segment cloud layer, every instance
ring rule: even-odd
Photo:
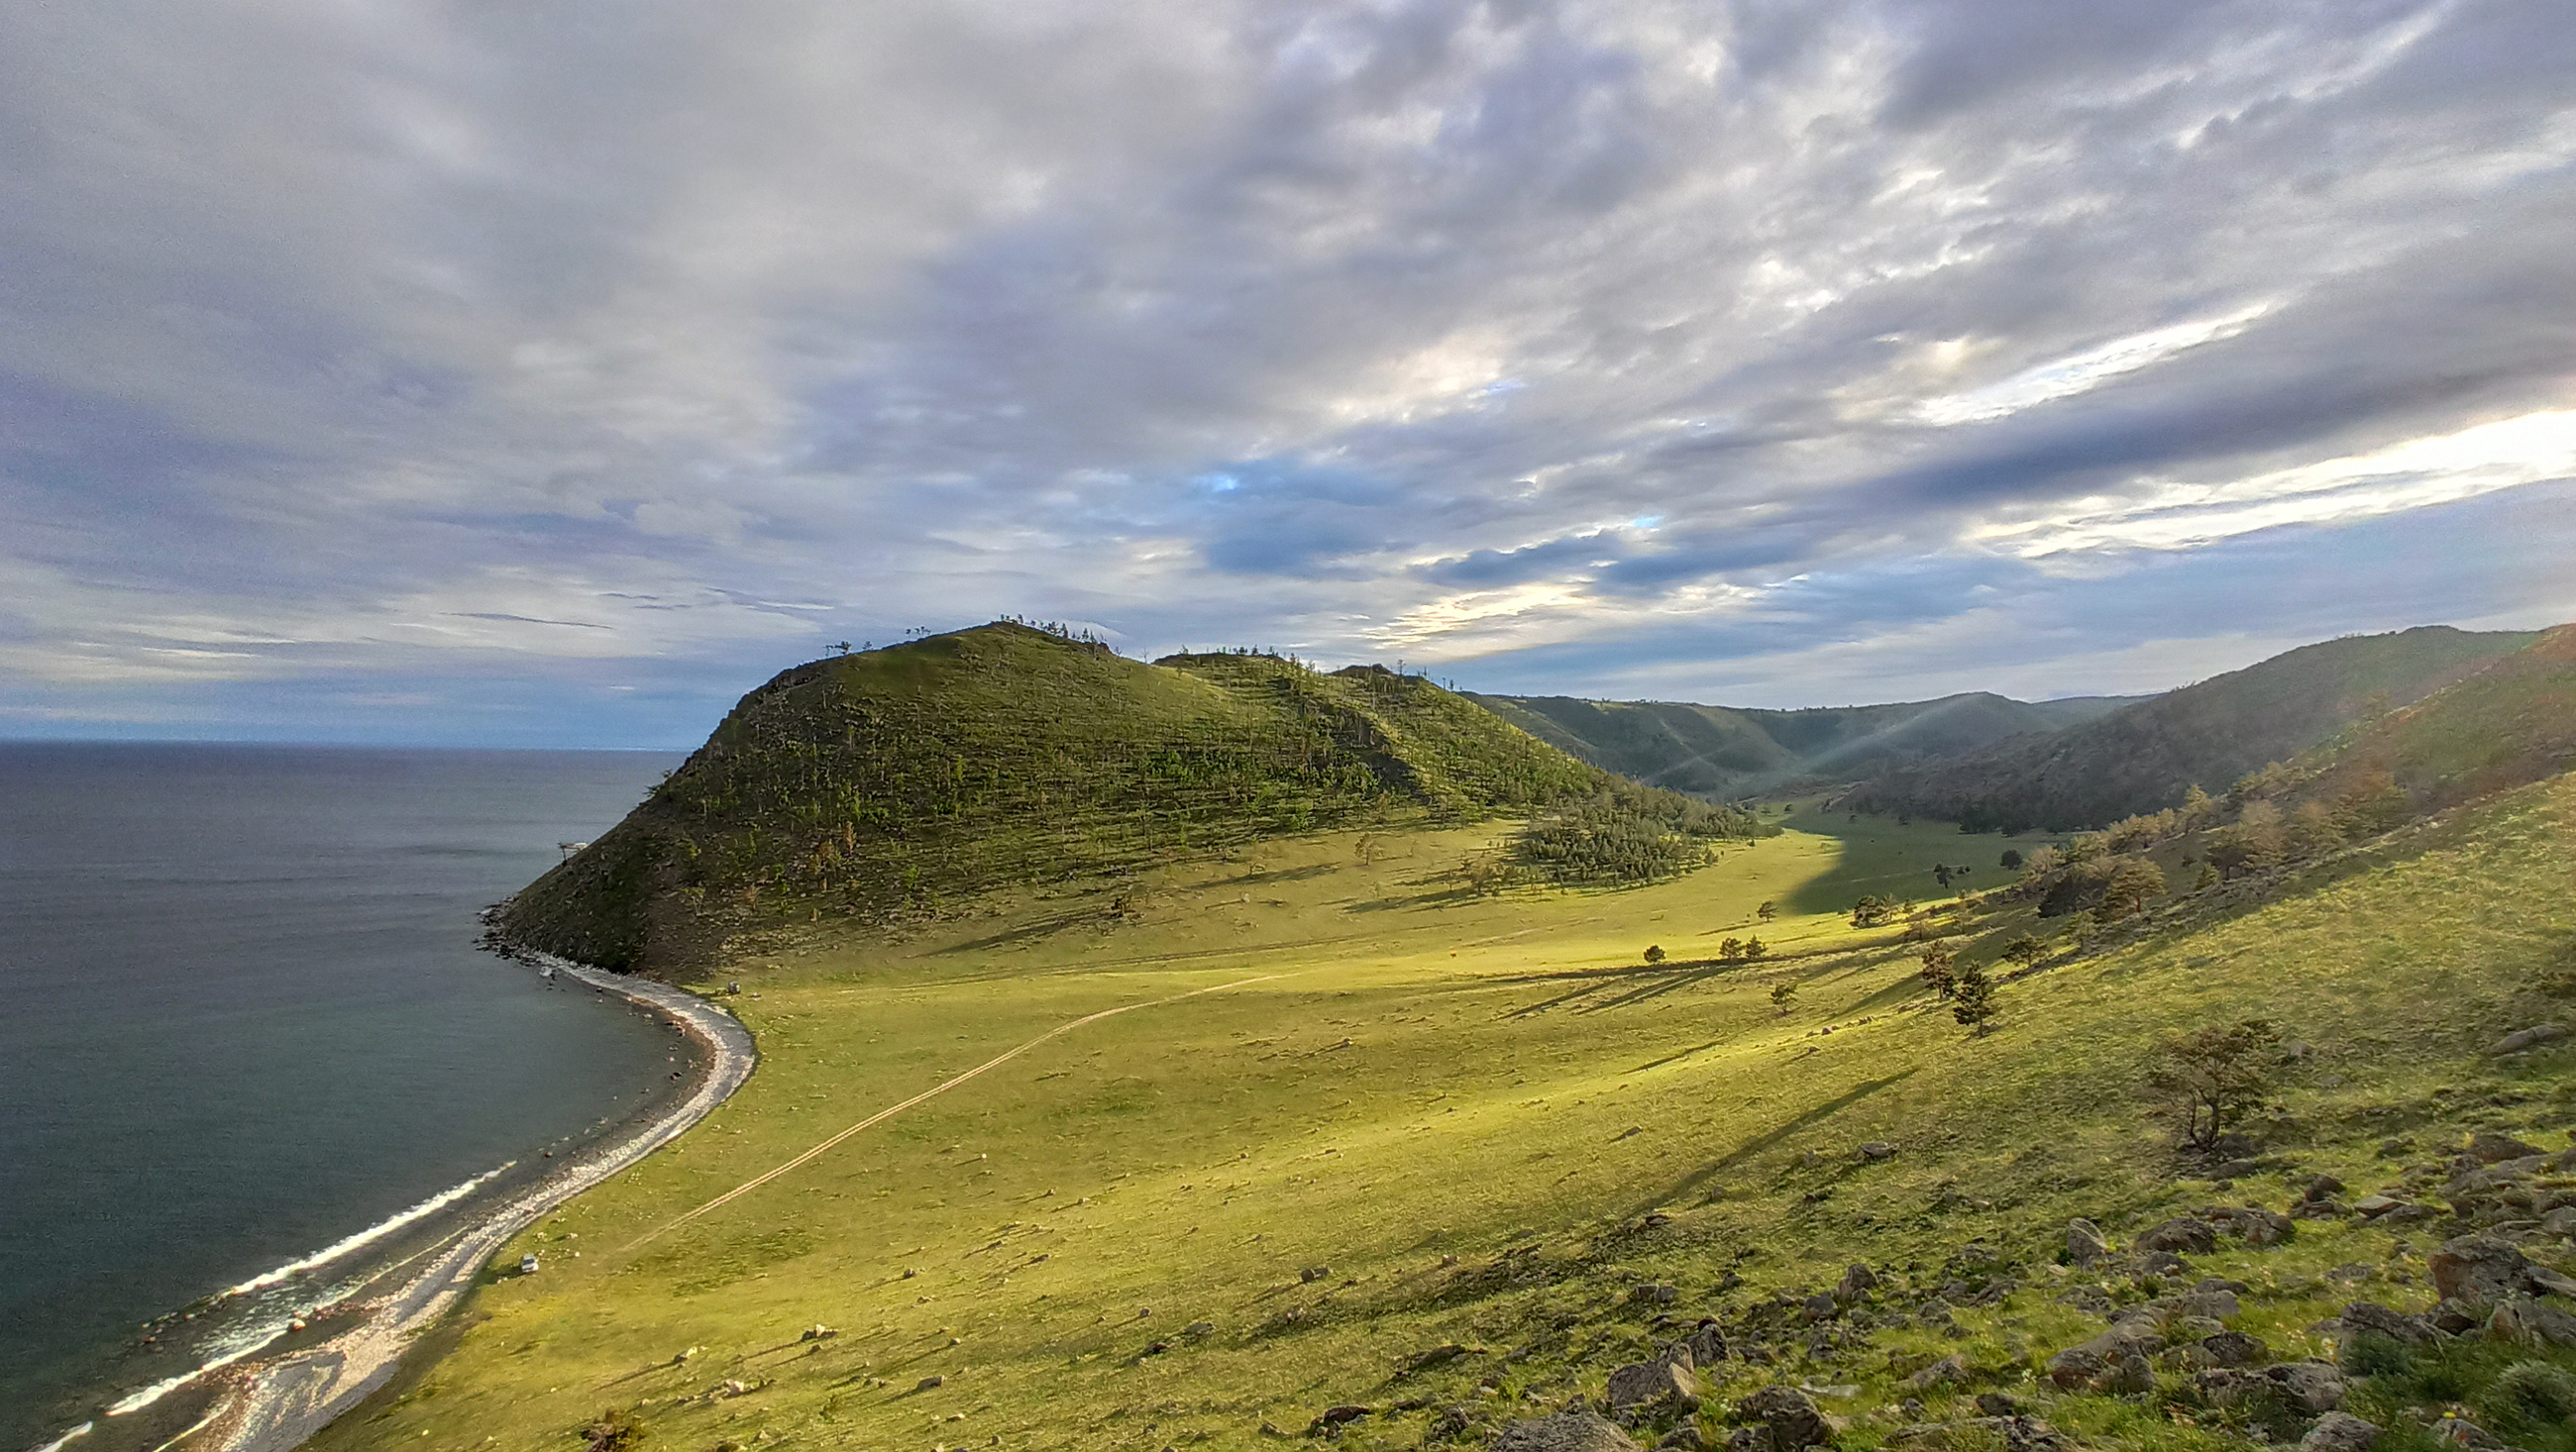
[[[105,1],[0,15],[0,733],[140,732],[665,744],[693,741],[734,694],[830,644],[1015,613],[1092,622],[1131,650],[1259,642],[1329,659],[1402,657],[1480,687],[1796,704],[1990,687],[2033,695],[2162,687],[2343,630],[2576,618],[2576,166],[2576,33],[2553,0],[2067,6],[2051,0],[1855,3],[984,4],[523,6],[272,3],[174,7]]]

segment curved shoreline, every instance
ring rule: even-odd
[[[198,1445],[226,1452],[288,1452],[370,1395],[393,1375],[412,1343],[456,1306],[494,1254],[541,1216],[634,1164],[704,1118],[746,1082],[758,1060],[750,1032],[725,1010],[679,989],[503,944],[504,954],[665,1013],[682,1032],[708,1050],[708,1067],[687,1096],[616,1144],[594,1151],[498,1206],[432,1255],[424,1267],[374,1305],[361,1322],[315,1346],[230,1369],[235,1380],[202,1427],[215,1434]]]

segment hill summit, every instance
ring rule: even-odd
[[[791,668],[745,696],[702,747],[622,822],[518,896],[501,923],[511,940],[623,971],[661,971],[706,957],[730,934],[765,923],[830,915],[873,921],[938,912],[969,895],[1014,885],[1108,877],[1242,841],[1354,825],[1535,815],[1521,848],[1527,866],[1559,881],[1650,876],[1697,861],[1694,840],[1763,832],[1753,817],[1628,783],[1545,744],[1429,681],[1367,665],[1326,673],[1263,654],[1187,654],[1148,664],[1049,629],[999,622]]]

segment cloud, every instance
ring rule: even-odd
[[[1015,613],[1101,622],[1139,650],[1245,640],[1340,660],[1398,651],[1473,683],[1713,695],[2085,678],[2235,660],[2249,642],[2399,623],[2348,566],[2439,517],[2456,552],[2406,567],[2419,619],[2536,619],[2568,605],[2546,574],[2489,568],[2543,536],[2576,351],[2576,37],[2547,0],[2194,1],[2143,11],[2032,0],[1620,1],[1576,8],[1465,0],[1312,5],[750,0],[718,10],[645,0],[606,33],[577,12],[441,4],[271,8],[21,7],[0,20],[0,721],[260,732],[397,712],[428,736],[694,741],[726,699],[828,644]],[[2178,571],[2239,600],[2179,630],[2151,604]],[[2288,604],[2269,579],[2304,580],[2323,600]]]

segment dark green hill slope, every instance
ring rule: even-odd
[[[867,920],[938,911],[965,896],[1009,885],[1100,877],[1236,841],[1366,822],[1537,814],[1604,821],[1656,841],[1757,833],[1752,819],[1616,781],[1421,679],[1363,666],[1327,676],[1266,656],[1181,656],[1151,665],[1023,625],[1000,623],[789,669],[744,698],[700,749],[623,822],[517,897],[501,924],[510,939],[591,963],[650,972],[699,960],[733,931],[818,914]]]
[[[2213,792],[2270,763],[2288,760],[2354,723],[2416,701],[2534,642],[2532,632],[2469,633],[2446,627],[2422,627],[2395,634],[2346,638],[2301,648],[2049,735],[2010,740],[1979,750],[1882,771],[1847,795],[1845,803],[1864,810],[1900,812],[1958,821],[1966,828],[2076,830],[2175,805],[2195,783]]]
[[[2415,810],[2436,810],[2576,768],[2576,624],[2545,631],[2534,643],[2413,704],[2367,721],[2317,753],[2313,776],[2297,795],[2318,800],[2347,800],[2389,783],[2404,790]]]
[[[1976,749],[2020,734],[2051,731],[2113,711],[2138,698],[2078,698],[2033,704],[1986,693],[1966,693],[1932,701],[1778,711],[1662,702],[1597,702],[1564,697],[1472,696],[1483,707],[1574,756],[1653,785],[1713,797],[1744,796],[1810,776],[1848,777],[1886,764]]]

